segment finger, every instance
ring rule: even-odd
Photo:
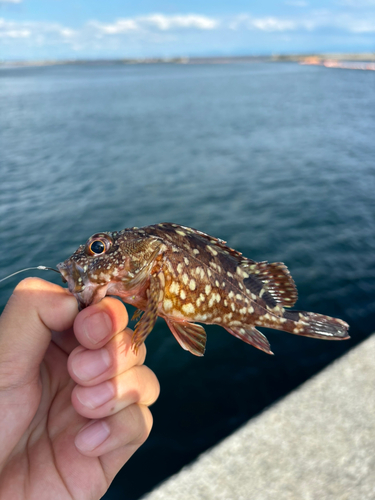
[[[7,384],[16,385],[25,384],[37,377],[39,373],[39,366],[51,339],[51,330],[64,331],[71,327],[78,312],[76,300],[66,289],[38,278],[27,278],[19,283],[8,302],[0,319],[0,355],[1,379],[2,385]]]
[[[125,329],[128,323],[128,315],[124,304],[118,300],[110,297],[106,297],[98,303],[90,306],[81,311],[77,316],[74,322],[74,331],[79,343],[88,349],[99,349],[104,345],[115,335]]]
[[[92,420],[81,429],[75,439],[75,444],[78,450],[86,456],[95,457],[109,455],[116,450],[121,449],[121,462],[124,463],[147,438],[150,432],[152,425],[152,417],[151,413],[147,407],[141,405],[133,404],[114,415],[98,420]],[[107,462],[107,466],[111,467]]]
[[[146,354],[146,349],[144,343],[139,349],[136,355],[131,348],[131,339],[133,332],[127,328],[119,333],[108,342],[102,349],[90,350],[80,347],[76,348],[69,357],[68,362],[68,370],[70,375],[75,382],[80,385],[89,386],[97,385],[122,373],[134,366],[143,364]]]
[[[154,373],[148,367],[144,366],[136,366],[116,377],[93,387],[76,386],[72,393],[72,400],[73,406],[78,413],[85,417],[92,419],[99,419],[117,413],[126,407],[136,403],[148,406],[154,403],[159,395],[160,391],[159,383]]]

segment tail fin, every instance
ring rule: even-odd
[[[320,314],[311,312],[284,310],[282,316],[276,316],[267,314],[261,318],[261,322],[257,320],[256,325],[284,331],[298,335],[315,338],[330,340],[345,340],[351,338],[348,334],[349,325],[341,319],[334,318]]]
[[[281,325],[282,329],[291,333],[303,336],[329,340],[345,340],[351,338],[348,334],[349,325],[341,319],[334,318],[316,313],[301,311],[284,311],[283,315],[284,323]]]

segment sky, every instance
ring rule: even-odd
[[[123,58],[256,55],[349,52],[375,52],[375,0],[183,0],[0,0],[0,61]]]

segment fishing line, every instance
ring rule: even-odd
[[[59,274],[61,273],[57,270],[53,268],[40,265],[42,266],[32,267],[26,268],[13,273],[4,278],[0,279],[0,282],[4,281],[20,273],[31,270],[43,270],[48,271],[48,270],[57,272]]]

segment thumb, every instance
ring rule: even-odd
[[[40,364],[51,339],[51,330],[62,331],[71,327],[78,311],[76,300],[66,289],[38,278],[27,278],[19,283],[8,302],[0,319],[0,389],[9,388],[27,384],[38,377]]]

